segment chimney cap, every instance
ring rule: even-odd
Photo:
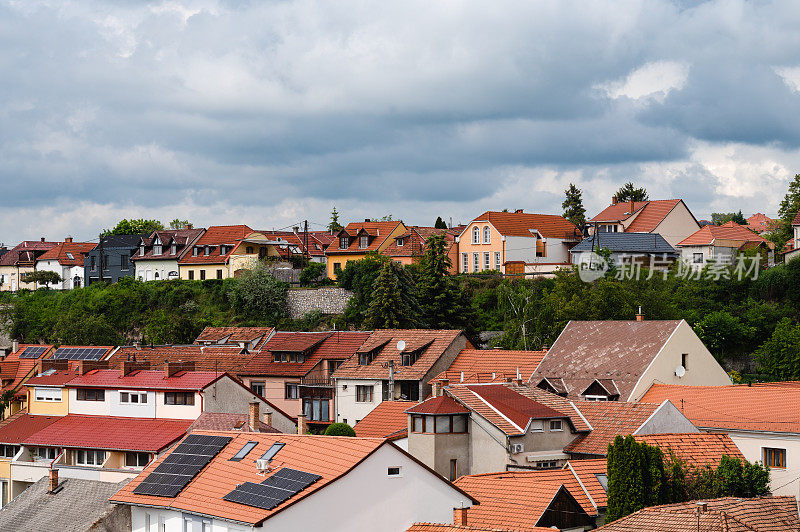
[[[611,199],[612,205],[616,205],[618,201],[616,195],[615,195],[613,196],[612,197],[612,201]]]

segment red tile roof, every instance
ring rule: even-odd
[[[660,448],[666,457],[671,455],[683,461],[688,465],[695,468],[702,468],[706,466],[716,467],[723,455],[739,459],[745,458],[737,446],[727,434],[721,433],[685,433],[681,434],[656,434],[635,436],[635,439]]]
[[[353,355],[370,335],[369,332],[338,331],[334,332],[311,333],[301,332],[278,332],[265,344],[260,353],[255,356],[243,369],[239,374],[246,375],[264,375],[294,377],[305,376],[323,360],[345,360]],[[273,362],[273,356],[275,352],[287,351],[302,352],[307,350],[305,362],[295,363]]]
[[[472,526],[504,529],[529,530],[538,523],[562,486],[573,496],[584,511],[590,516],[597,516],[597,511],[571,471],[562,470],[517,471],[464,476],[458,479],[455,484],[476,498],[481,503],[468,509],[468,523]]]
[[[562,239],[571,236],[580,235],[579,229],[573,224],[562,216],[519,212],[509,212],[487,211],[475,218],[472,222],[488,221],[501,234],[505,236],[514,236],[531,237],[533,229],[546,238],[558,238]]]
[[[52,386],[61,387],[73,379],[80,374],[78,365],[73,365],[73,367],[65,370],[48,370],[37,376],[32,377],[25,382],[25,386]]]
[[[564,448],[564,451],[571,454],[605,456],[607,452],[607,448],[617,435],[624,435],[633,434],[659,408],[660,404],[638,403],[630,403],[618,401],[579,401],[574,404],[592,427],[592,431],[577,438]]]
[[[746,219],[748,226],[753,230],[759,233],[767,232],[776,228],[780,225],[780,221],[771,218],[762,213],[756,213]]]
[[[588,494],[597,508],[607,508],[607,495],[606,490],[597,477],[607,475],[607,467],[606,458],[601,459],[569,460],[563,468],[571,471]]]
[[[190,426],[187,430],[187,433],[204,430],[221,431],[227,431],[254,432],[249,424],[249,414],[240,413],[203,412]],[[277,433],[281,432],[260,420],[257,423],[258,432],[271,433]]]
[[[196,345],[190,345],[172,346],[168,345],[150,347],[142,346],[138,348],[131,346],[120,347],[109,359],[110,367],[119,367],[120,363],[130,356],[135,356],[137,360],[144,360],[149,361],[152,369],[162,368],[164,360],[171,362],[194,362],[196,371],[208,371],[225,372],[236,375],[255,355],[251,353],[245,353],[237,346],[230,346],[214,345],[210,346]]]
[[[98,244],[85,242],[61,242],[37,258],[37,260],[57,260],[60,265],[65,266],[83,266],[86,254],[95,248]],[[71,260],[67,253],[72,254]]]
[[[543,378],[563,379],[569,397],[576,398],[596,379],[611,379],[621,395],[620,401],[628,400],[638,380],[681,322],[677,320],[609,321],[570,321],[542,360],[530,382],[535,385]]]
[[[354,429],[358,437],[366,437],[385,438],[391,440],[395,440],[407,437],[408,416],[405,411],[411,406],[415,405],[417,402],[409,401],[382,401],[371,411],[355,425]]]
[[[23,445],[132,451],[155,452],[160,451],[182,437],[193,420],[161,419],[69,414],[22,440]]]
[[[591,222],[611,222],[627,220],[633,214],[637,215],[625,232],[652,232],[682,200],[678,199],[670,199],[668,200],[653,200],[642,202],[634,202],[632,210],[630,202],[619,202],[609,206],[589,221]]]
[[[452,383],[481,383],[502,381],[507,377],[516,378],[518,373],[523,380],[527,381],[543,359],[547,351],[526,351],[491,349],[486,350],[474,349],[463,349],[447,370],[442,372],[432,380],[447,379]]]
[[[32,263],[45,252],[56,246],[59,242],[43,242],[39,240],[33,241],[24,241],[14,247],[0,257],[0,266],[12,265],[16,265],[20,263]]]
[[[703,246],[710,245],[716,241],[723,240],[728,240],[738,242],[740,247],[746,243],[768,243],[765,239],[745,226],[744,226],[731,221],[721,226],[711,225],[706,225],[677,244],[680,246]]]
[[[453,245],[455,245],[455,237],[461,233],[450,229],[437,229],[432,227],[416,226],[409,226],[406,232],[396,236],[393,240],[381,253],[389,257],[419,257],[424,254],[426,241],[433,235],[445,235],[446,247],[445,251],[449,252]],[[397,244],[401,238],[403,242],[403,246]]]
[[[167,378],[164,371],[156,370],[142,370],[134,371],[123,377],[120,369],[97,369],[76,377],[67,383],[67,387],[88,387],[112,389],[161,390],[179,390],[200,391],[219,379],[228,375],[224,373],[201,371],[181,371],[171,377]]]
[[[668,399],[689,418],[697,427],[730,430],[761,431],[787,433],[800,433],[800,382],[780,382],[745,385],[713,386],[695,386],[654,384],[642,397],[641,401],[654,402]]]
[[[389,237],[399,226],[405,231],[405,226],[399,221],[385,221],[383,222],[370,222],[350,223],[341,231],[336,235],[336,239],[332,241],[326,249],[326,255],[355,253],[362,254],[371,251],[376,251],[386,242]],[[359,236],[362,232],[370,237],[367,248],[361,248]],[[339,238],[349,236],[350,239],[348,248],[342,250],[339,246]]]
[[[0,363],[0,373],[3,383],[2,392],[10,390],[20,390],[21,386],[29,377],[33,376],[35,368],[41,359],[49,355],[52,351],[52,345],[32,344],[20,344],[17,351],[8,354]],[[39,346],[48,347],[43,353],[36,358],[28,358],[20,359],[19,356],[28,346]]]
[[[202,252],[195,257],[192,252],[186,253],[179,261],[180,264],[215,264],[226,263],[231,253],[239,243],[240,239],[254,231],[246,225],[231,225],[229,226],[211,226],[206,231],[194,244],[194,246],[211,246],[210,254],[206,255]],[[220,245],[227,245],[229,248],[224,255],[220,253]]]
[[[380,329],[372,332],[369,337],[358,350],[359,353],[377,350],[377,354],[369,365],[359,365],[358,354],[354,355],[343,363],[334,374],[334,378],[363,379],[379,379],[388,378],[389,374],[388,361],[393,360],[395,367],[395,379],[400,380],[422,380],[448,348],[462,336],[462,331],[458,330],[394,329]],[[411,366],[402,366],[400,353],[397,349],[397,344],[401,339],[406,345],[404,352],[409,353],[419,349],[423,350],[416,362]]]
[[[57,416],[29,415],[27,409],[23,409],[0,422],[0,443],[4,444],[15,445],[20,444],[28,438],[61,418]]]
[[[177,260],[191,248],[186,247],[201,235],[205,229],[201,228],[192,228],[190,229],[181,229],[177,230],[171,229],[159,231],[155,231],[142,239],[145,245],[145,255],[140,255],[138,250],[131,258],[132,261],[143,260]],[[154,254],[153,244],[157,235],[162,245],[162,252],[159,256]],[[170,246],[174,239],[176,246],[176,255],[170,254]]]
[[[259,350],[274,331],[272,327],[216,327],[206,326],[197,338],[194,343],[199,345],[208,342],[221,345],[236,345],[240,342],[250,343],[255,342],[254,350]]]
[[[405,411],[409,414],[427,414],[432,415],[455,414],[467,414],[471,412],[470,410],[447,395],[441,395],[439,396],[430,398],[423,402],[411,407]]]

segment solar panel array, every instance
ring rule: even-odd
[[[280,469],[260,484],[245,482],[223,497],[224,500],[238,503],[267,510],[271,510],[305,489],[322,478],[321,476],[285,467]]]
[[[19,355],[19,359],[34,359],[38,358],[48,350],[50,346],[27,346]]]
[[[134,490],[135,494],[169,497],[176,497],[186,486],[230,441],[231,437],[189,434]]]
[[[100,360],[107,353],[107,348],[85,347],[60,347],[54,352],[53,359],[70,360]]]

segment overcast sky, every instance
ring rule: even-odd
[[[346,222],[390,214],[411,224],[432,225],[437,216],[465,223],[486,210],[513,209],[560,214],[564,189],[573,181],[582,189],[589,216],[603,208],[623,181],[631,180],[647,188],[652,199],[682,197],[699,220],[718,210],[775,213],[791,176],[800,171],[800,10],[797,1],[533,0],[520,2],[392,1],[167,2],[146,4],[139,0],[113,2],[0,0],[0,240],[12,245],[22,239],[90,239],[122,217],[187,218],[199,226],[245,223],[254,228],[279,228],[307,218],[315,229],[326,223],[334,204]]]

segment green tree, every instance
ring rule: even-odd
[[[184,229],[193,225],[187,220],[183,220],[176,218],[171,221],[169,225],[169,229],[176,230]]]
[[[579,228],[583,227],[586,221],[585,214],[586,212],[582,200],[582,191],[576,187],[573,183],[570,183],[569,188],[565,192],[565,199],[562,204],[563,212],[563,217],[570,221]]]
[[[454,328],[462,323],[466,303],[462,299],[457,280],[449,273],[452,264],[448,254],[449,243],[443,235],[432,235],[426,242],[424,253],[419,263],[417,282],[417,298],[420,306],[422,323],[428,328],[439,329]]]
[[[339,213],[334,205],[330,217],[330,221],[327,227],[329,232],[334,233],[339,231],[344,228],[339,222]]]
[[[403,271],[401,266],[392,261],[385,261],[379,274],[373,285],[372,300],[367,310],[364,324],[367,329],[392,328],[408,328],[416,322],[417,311],[416,304],[412,296],[410,283]]]
[[[299,278],[300,286],[311,286],[315,284],[326,269],[325,264],[318,262],[310,262],[301,272]]]
[[[50,287],[50,285],[55,285],[62,282],[62,278],[57,272],[44,270],[38,270],[24,274],[23,281],[27,283],[35,283],[38,285],[44,285],[44,287]]]
[[[633,182],[626,182],[615,194],[618,202],[632,201],[639,202],[649,200],[649,195],[644,187],[636,187]]]
[[[352,325],[361,326],[373,298],[373,286],[385,262],[389,260],[386,256],[373,253],[368,253],[365,258],[357,261],[348,261],[345,267],[336,278],[338,286],[351,291],[353,295],[346,306],[344,317],[346,322]]]
[[[740,225],[747,225],[747,221],[744,217],[741,210],[737,212],[723,213],[712,213],[712,222],[716,225],[722,225],[730,221],[734,221],[736,223]]]
[[[447,229],[447,225],[445,221],[439,216],[436,220],[434,226],[434,228],[439,229]]]
[[[792,322],[790,318],[786,317],[779,322],[770,337],[758,348],[756,356],[761,366],[762,371],[777,379],[784,380],[800,380],[800,326]]]
[[[782,249],[786,242],[792,238],[792,222],[800,210],[800,174],[796,174],[790,183],[787,192],[784,197],[779,206],[778,213],[779,227],[771,233],[771,238],[777,245],[778,250]]]
[[[5,419],[5,412],[7,408],[11,405],[14,399],[15,390],[11,389],[8,389],[0,393],[0,420]]]
[[[632,435],[622,436],[618,435],[608,449],[607,457],[608,497],[606,522],[610,522],[635,512],[645,507],[659,504],[667,498],[669,491],[664,465],[664,458],[660,449],[636,441]]]
[[[159,220],[137,219],[121,219],[113,229],[106,229],[100,234],[101,238],[112,235],[135,234],[148,234],[157,231],[164,230],[164,226]]]
[[[286,293],[289,285],[274,278],[263,263],[257,262],[254,267],[245,271],[236,281],[228,295],[235,310],[245,317],[262,320],[269,324],[277,324],[286,314]]]
[[[725,357],[741,352],[754,332],[752,328],[744,324],[741,319],[725,311],[714,311],[704,315],[702,319],[694,325],[694,329],[698,336],[717,359],[722,361]]]
[[[333,423],[327,427],[324,433],[325,436],[336,436],[355,437],[356,434],[353,428],[349,425],[345,423]]]

